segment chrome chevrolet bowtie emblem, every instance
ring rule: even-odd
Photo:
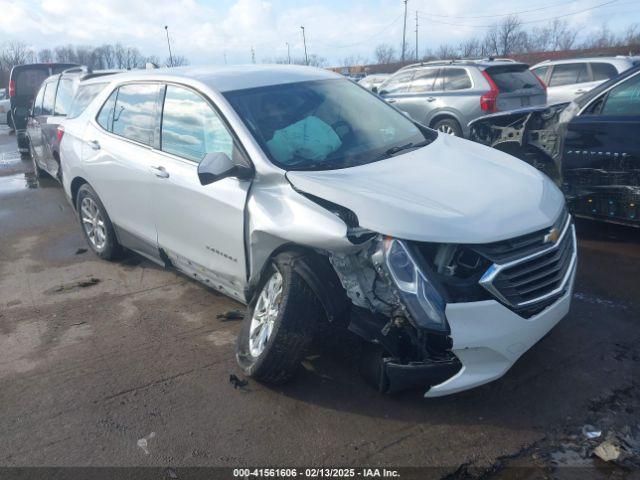
[[[545,235],[544,239],[544,243],[551,243],[555,244],[558,240],[559,236],[559,230],[555,227],[550,230],[548,234]]]

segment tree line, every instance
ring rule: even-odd
[[[444,43],[434,48],[428,48],[416,55],[415,49],[405,49],[405,62],[467,58],[504,57],[536,52],[602,49],[617,47],[624,47],[636,52],[640,51],[640,28],[638,24],[631,25],[619,35],[613,32],[604,24],[596,33],[581,41],[578,40],[580,30],[576,27],[572,27],[568,21],[557,19],[544,26],[526,30],[518,16],[508,16],[488,29],[484,36],[475,36],[455,44]],[[378,44],[373,53],[373,62],[358,56],[347,56],[341,62],[342,66],[362,65],[370,63],[381,65],[395,64],[401,61],[401,52],[388,43]]]
[[[172,66],[181,66],[188,65],[189,61],[185,56],[177,55],[162,60],[156,55],[143,55],[137,47],[124,46],[120,43],[112,44],[105,44],[97,47],[85,45],[65,45],[37,50],[30,48],[23,42],[7,42],[0,46],[0,85],[6,86],[11,68],[16,65],[39,62],[46,63],[50,62],[73,63],[87,66],[93,70],[114,69],[122,70],[143,68],[149,63],[159,66],[163,65]]]

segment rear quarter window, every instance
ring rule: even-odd
[[[613,65],[606,63],[599,62],[597,63],[591,63],[591,67],[594,81],[598,81],[607,80],[614,77],[618,75],[618,71]]]
[[[444,90],[457,90],[468,89],[472,87],[472,83],[466,70],[459,68],[444,68]]]
[[[48,82],[45,86],[45,88],[42,106],[42,115],[53,115],[54,104],[55,100],[57,81]]]
[[[573,63],[571,64],[562,64],[554,65],[553,68],[549,84],[550,87],[568,85],[587,82],[589,81],[589,77],[586,63]]]
[[[55,105],[55,115],[66,116],[73,98],[74,84],[73,80],[69,78],[62,78],[59,83],[56,96]]]
[[[542,88],[539,81],[531,71],[524,65],[515,68],[502,66],[486,69],[487,73],[495,83],[501,93],[508,93],[524,89]]]

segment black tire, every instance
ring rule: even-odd
[[[122,252],[122,248],[118,242],[115,231],[105,208],[96,193],[89,184],[84,183],[79,189],[77,194],[76,209],[82,232],[88,245],[97,256],[105,260],[113,260],[119,258]],[[83,223],[82,215],[82,206],[83,200],[88,197],[96,205],[102,217],[104,223],[105,237],[104,247],[98,248],[94,242],[90,239]]]
[[[459,124],[455,119],[450,118],[447,118],[436,121],[432,128],[446,134],[450,134],[459,137],[463,137],[462,129]]]
[[[247,311],[237,343],[236,350],[237,363],[246,375],[262,382],[273,384],[281,384],[290,380],[299,368],[313,339],[314,333],[324,314],[321,304],[312,290],[284,256],[276,259],[268,268]],[[282,276],[282,292],[279,297],[279,309],[274,321],[271,332],[261,353],[255,357],[251,352],[249,341],[252,319],[260,294],[276,271]]]
[[[12,116],[10,111],[8,112],[7,113],[7,124],[10,130],[11,131],[15,131],[15,125],[14,127]]]

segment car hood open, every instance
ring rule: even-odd
[[[330,171],[287,171],[287,178],[296,189],[348,208],[357,215],[360,226],[381,233],[408,240],[453,243],[487,243],[515,237],[550,226],[559,214],[564,204],[562,193],[549,179],[534,168],[512,156],[478,144],[447,135],[439,135],[437,139],[427,146],[395,157],[365,165]]]

